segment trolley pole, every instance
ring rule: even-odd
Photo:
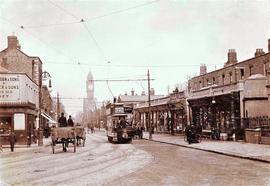
[[[150,119],[150,105],[151,107],[150,98],[150,77],[149,68],[147,73],[148,87],[148,120],[149,134],[149,139],[152,139],[152,125]]]

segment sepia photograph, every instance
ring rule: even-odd
[[[270,186],[270,0],[20,0],[0,0],[0,186],[250,186]]]

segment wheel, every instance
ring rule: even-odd
[[[74,139],[74,144],[73,142],[74,146],[74,154],[76,151],[76,136]]]
[[[83,142],[83,146],[84,148],[85,144],[86,139],[84,137]]]

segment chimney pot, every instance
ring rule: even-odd
[[[258,48],[260,49],[256,49],[255,56],[256,57],[260,56],[265,54],[266,53],[262,50],[264,49]]]

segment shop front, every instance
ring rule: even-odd
[[[2,145],[10,145],[10,134],[15,134],[16,144],[19,145],[30,145],[37,141],[36,131],[38,127],[37,124],[36,119],[38,115],[38,110],[39,96],[38,87],[26,74],[10,73],[0,73],[0,133],[1,141]]]

